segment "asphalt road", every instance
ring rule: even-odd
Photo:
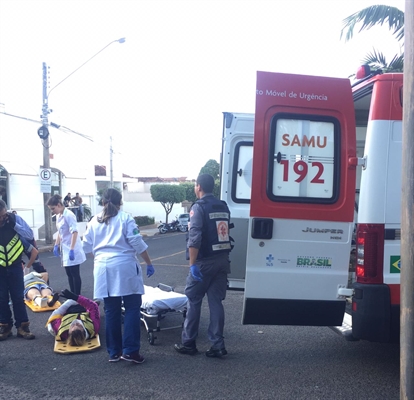
[[[399,399],[399,346],[364,342],[347,342],[327,327],[241,326],[243,293],[230,291],[225,301],[226,315],[226,347],[230,354],[222,359],[210,359],[201,354],[195,356],[179,355],[172,346],[180,340],[180,328],[159,332],[154,346],[148,344],[146,331],[143,325],[141,331],[141,352],[146,359],[145,363],[138,365],[122,362],[109,364],[105,344],[104,314],[101,304],[102,325],[100,334],[102,347],[94,352],[66,355],[53,353],[54,340],[44,327],[49,313],[34,313],[28,310],[32,331],[37,335],[34,341],[26,341],[15,336],[0,343],[0,399],[169,399],[381,399]],[[152,278],[145,278],[145,284],[155,286],[160,282],[173,286],[177,292],[183,292],[188,269],[184,254],[184,233],[170,233],[146,238],[156,272]],[[51,285],[56,291],[68,287],[65,273],[52,253],[41,253],[41,260],[49,271]],[[81,267],[83,283],[82,294],[93,297],[92,258],[88,259]],[[205,300],[197,345],[201,353],[210,346],[207,339],[208,309]],[[182,315],[171,314],[161,321],[161,327],[181,325]]]

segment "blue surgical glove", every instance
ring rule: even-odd
[[[154,274],[155,270],[152,264],[148,265],[147,266],[147,277],[151,277]]]
[[[55,245],[53,250],[53,254],[57,257],[60,257],[59,249],[59,245]]]
[[[198,266],[197,266],[193,264],[193,265],[190,266],[190,272],[193,278],[196,280],[201,282],[203,280],[203,276]]]
[[[72,248],[69,252],[69,258],[72,262],[75,258],[74,250]]]

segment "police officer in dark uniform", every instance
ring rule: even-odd
[[[200,174],[195,185],[195,193],[198,200],[193,205],[190,212],[190,226],[188,243],[190,271],[186,283],[185,293],[188,298],[188,307],[183,329],[181,343],[173,346],[178,353],[192,355],[197,353],[196,341],[198,334],[202,301],[206,293],[207,294],[210,313],[210,321],[208,329],[208,337],[212,347],[206,353],[206,357],[221,357],[227,354],[225,347],[223,334],[224,326],[224,310],[222,302],[225,298],[227,287],[227,276],[230,271],[229,253],[231,249],[229,233],[230,217],[230,212],[225,202],[217,199],[213,196],[214,178],[208,174]]]

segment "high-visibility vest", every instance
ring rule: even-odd
[[[0,229],[0,267],[7,267],[19,262],[21,258],[24,248],[22,243],[17,233],[10,227],[6,225]]]
[[[62,317],[61,324],[56,335],[56,340],[62,340],[61,335],[69,330],[70,324],[76,319],[81,320],[91,339],[95,334],[93,322],[90,317],[88,312],[84,313],[75,314],[73,313],[67,314]]]

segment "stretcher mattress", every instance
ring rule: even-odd
[[[183,294],[178,293],[171,291],[167,292],[157,287],[156,288],[144,285],[145,293],[142,297],[142,303],[141,307],[142,311],[146,313],[151,315],[155,315],[161,312],[168,311],[184,311],[186,307],[187,303],[187,296]]]

